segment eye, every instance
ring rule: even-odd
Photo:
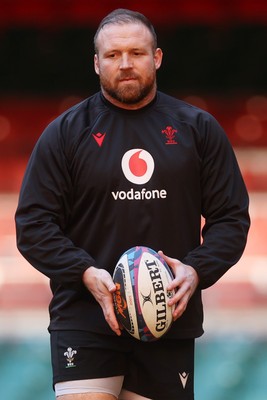
[[[104,58],[111,59],[113,59],[117,57],[118,53],[115,51],[110,51],[112,52],[108,52],[104,54]]]
[[[136,56],[139,56],[143,54],[141,51],[137,50],[132,53]]]

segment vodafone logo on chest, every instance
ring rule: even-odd
[[[122,158],[121,164],[123,172],[127,180],[128,180],[132,183],[139,184],[143,184],[147,183],[150,179],[154,171],[154,166],[155,166],[153,158],[150,153],[144,150],[140,149],[133,149],[126,152]]]
[[[147,151],[143,149],[137,148],[127,151],[123,156],[121,162],[121,167],[124,175],[127,180],[132,183],[138,185],[143,185],[147,183],[151,178],[153,174],[155,166],[154,160],[151,154]],[[128,191],[122,191],[112,192],[113,200],[142,200],[161,199],[165,199],[167,196],[167,191],[163,189],[159,189],[147,190],[144,186],[141,190],[137,190],[132,188]]]

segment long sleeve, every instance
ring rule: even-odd
[[[232,266],[238,262],[245,248],[250,221],[248,210],[249,201],[247,191],[240,172],[234,152],[226,136],[216,120],[211,118],[209,124],[202,123],[201,129],[205,129],[206,135],[203,141],[201,167],[202,212],[205,222],[202,232],[202,236],[203,240],[200,246],[189,252],[183,261],[188,264],[193,266],[199,274],[201,288],[207,288],[213,284]]]
[[[81,277],[84,270],[95,263],[94,259],[84,250],[73,243],[68,236],[68,224],[71,217],[71,210],[74,193],[72,188],[70,172],[65,150],[65,144],[61,132],[61,125],[58,120],[49,125],[40,138],[36,145],[29,161],[22,185],[16,216],[17,238],[18,247],[23,256],[37,269],[54,281],[69,287],[74,287],[81,284]]]

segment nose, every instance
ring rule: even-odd
[[[130,56],[129,55],[124,53],[123,55],[122,53],[120,65],[120,69],[127,69],[132,68],[133,64]]]

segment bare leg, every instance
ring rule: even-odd
[[[148,398],[147,398],[132,392],[122,389],[121,394],[119,396],[119,400],[153,400]]]
[[[59,396],[58,395],[57,400],[117,400],[116,397],[110,394],[102,393],[83,393],[81,394],[71,394]]]

